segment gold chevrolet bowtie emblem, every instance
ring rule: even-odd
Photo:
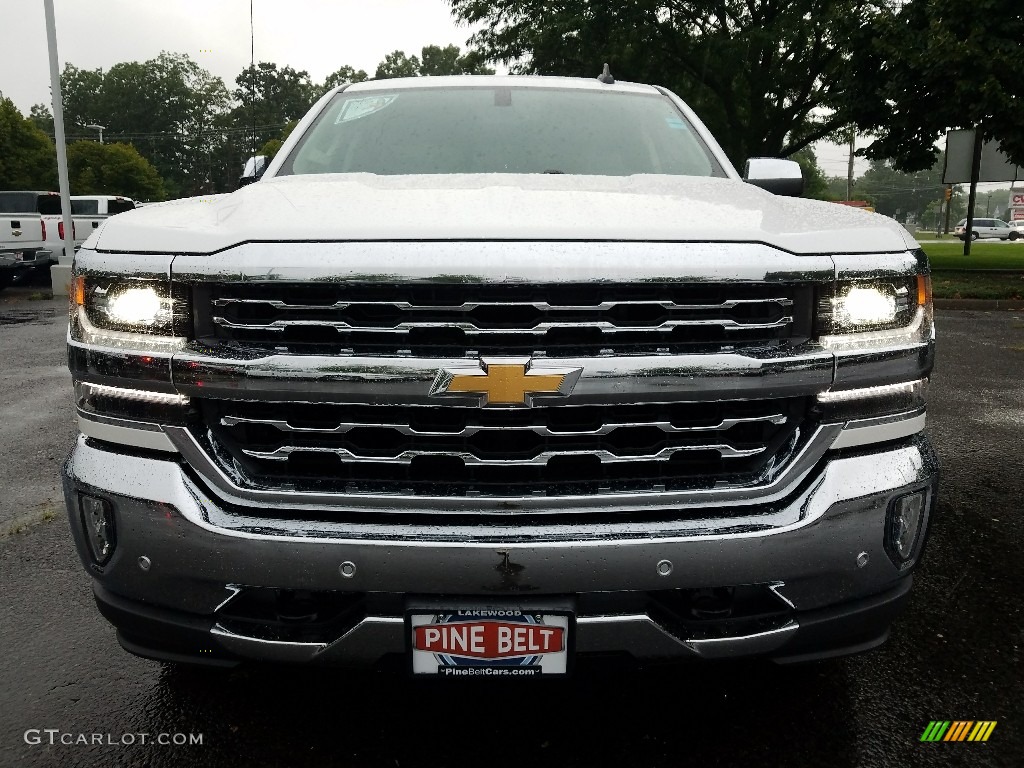
[[[535,396],[569,396],[582,372],[582,368],[545,368],[533,367],[530,358],[482,358],[475,368],[443,369],[438,372],[430,391],[431,396],[460,396],[475,395],[480,396],[480,405],[531,405]]]

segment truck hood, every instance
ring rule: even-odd
[[[775,196],[749,184],[731,179],[646,175],[627,177],[584,177],[564,175],[454,175],[378,176],[371,174],[326,174],[269,178],[226,195],[179,200],[127,212],[109,219],[85,246],[104,251],[185,254],[214,253],[248,241],[469,240],[565,240],[758,242],[797,254],[895,252],[918,246],[901,225],[886,217],[830,203]]]

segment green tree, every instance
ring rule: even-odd
[[[288,65],[280,68],[274,63],[260,62],[254,66],[249,66],[237,76],[235,89],[232,95],[239,104],[238,114],[250,120],[255,116],[258,125],[274,125],[278,128],[289,121],[297,119],[304,115],[317,97],[318,92],[306,71],[297,71]]]
[[[49,136],[54,136],[54,123],[52,115],[48,106],[41,103],[33,105],[30,110],[29,118],[34,125]]]
[[[845,102],[853,39],[860,39],[860,30],[868,28],[890,0],[706,0],[625,0],[615,3],[595,3],[588,0],[448,0],[457,19],[479,29],[470,42],[485,60],[510,64],[513,72],[596,77],[606,61],[617,79],[664,84],[685,98],[704,120],[737,166],[752,156],[788,156],[822,138],[832,138],[852,121]]]
[[[233,96],[237,104],[226,116],[222,123],[226,144],[231,147],[244,149],[233,164],[238,165],[257,148],[278,137],[283,127],[290,122],[301,118],[323,92],[311,82],[308,72],[296,70],[288,65],[280,68],[274,63],[260,62],[254,66],[249,66],[238,75]],[[233,172],[233,179],[238,177],[237,168]]]
[[[457,45],[444,46],[429,45],[422,48],[420,56],[407,56],[404,51],[397,50],[387,55],[377,68],[376,79],[384,79],[400,77],[494,74],[494,70],[486,65],[486,58],[481,51],[468,51],[465,55]]]
[[[420,61],[415,55],[408,57],[404,51],[397,50],[386,55],[385,59],[378,65],[375,75],[375,79],[385,79],[405,77],[414,77],[419,75]]]
[[[345,83],[353,83],[366,81],[370,78],[364,70],[356,70],[352,67],[348,65],[344,65],[328,76],[320,90],[320,93],[324,93],[336,87]]]
[[[103,69],[82,70],[67,62],[61,75],[65,129],[68,134],[72,135],[88,124],[107,124],[101,121],[108,119],[109,115],[101,95],[105,78]]]
[[[873,132],[877,139],[861,153],[872,158],[892,158],[896,167],[906,170],[930,169],[939,153],[934,144],[947,129],[980,127],[983,138],[1001,140],[1003,150],[1017,163],[1024,165],[1024,102],[1019,93],[1024,76],[1024,58],[1020,53],[1024,32],[1024,17],[1018,3],[1007,0],[978,0],[966,5],[960,0],[904,0],[879,16],[870,35],[861,35],[856,41],[858,53],[850,62],[854,85],[847,99],[860,129]]]
[[[436,45],[429,45],[422,48],[418,75],[425,76],[493,74],[494,70],[486,66],[486,61],[479,52],[471,51],[463,56],[459,47],[455,45],[449,45],[443,48]]]
[[[160,200],[164,198],[164,186],[156,168],[143,157],[133,146],[121,143],[103,144],[93,141],[76,141],[67,146],[69,180],[72,194],[117,194],[143,200]]]
[[[0,189],[32,189],[51,190],[57,186],[56,159],[54,145],[47,135],[36,126],[31,119],[25,118],[11,100],[0,95]]]
[[[275,138],[268,141],[262,146],[256,154],[266,156],[268,162],[274,157],[281,148],[298,123],[297,120],[289,123],[282,132],[279,138]]]
[[[878,212],[904,222],[922,222],[926,220],[929,205],[943,197],[945,187],[941,181],[943,162],[941,156],[934,166],[926,170],[909,173],[898,171],[889,161],[873,160],[868,170],[856,180],[854,197],[869,200]]]
[[[198,193],[206,190],[214,173],[213,163],[216,146],[223,139],[217,128],[217,118],[228,108],[229,95],[223,83],[185,55],[162,52],[157,58],[142,62],[122,62],[106,70],[83,71],[67,64],[62,77],[66,126],[70,135],[75,135],[72,126],[96,123],[106,126],[105,139],[130,141],[140,153],[155,166],[172,196]]]
[[[836,199],[831,193],[828,180],[818,164],[816,154],[809,146],[791,155],[791,159],[795,161],[800,165],[804,180],[804,190],[802,197],[823,200],[832,200]]]

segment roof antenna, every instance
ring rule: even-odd
[[[250,84],[251,112],[252,125],[251,146],[250,157],[256,157],[257,128],[256,105],[256,75],[254,57],[254,31],[253,8],[253,0],[250,0],[250,30],[251,52],[250,73],[251,77]]]
[[[597,78],[601,83],[608,84],[614,84],[615,82],[614,78],[611,74],[609,64],[605,62],[602,74]]]

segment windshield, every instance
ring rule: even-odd
[[[283,164],[277,175],[330,173],[421,174],[545,173],[620,176],[643,174],[726,176],[723,170],[683,116],[667,97],[657,93],[648,94],[530,87],[440,87],[337,94]]]

